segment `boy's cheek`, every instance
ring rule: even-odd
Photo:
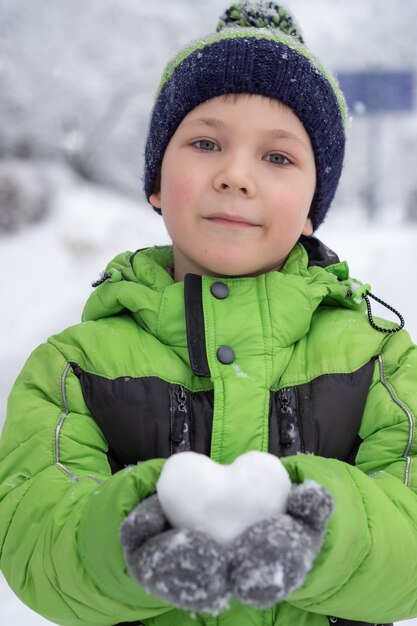
[[[304,224],[310,210],[312,197],[307,193],[303,193],[302,188],[300,193],[295,193],[295,188],[290,188],[286,193],[282,193],[276,197],[272,203],[272,206],[276,207],[276,212],[275,219],[280,219],[289,227],[297,227],[300,223]]]
[[[192,178],[190,176],[184,175],[170,178],[167,182],[167,187],[170,205],[182,206],[189,203],[193,196],[193,191],[194,187]]]

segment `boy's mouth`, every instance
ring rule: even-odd
[[[238,228],[259,227],[260,225],[245,218],[237,215],[233,215],[224,213],[216,213],[211,215],[204,218],[214,223],[224,226]]]

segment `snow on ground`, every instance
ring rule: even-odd
[[[91,291],[91,285],[111,257],[123,250],[140,248],[156,243],[163,244],[169,241],[160,217],[148,206],[87,185],[74,186],[65,189],[58,197],[55,209],[49,220],[27,229],[18,234],[0,237],[0,260],[2,287],[2,305],[0,311],[0,426],[3,422],[7,395],[14,380],[30,352],[50,335],[79,321],[83,304]],[[327,221],[316,234],[343,259],[349,260],[353,276],[371,284],[374,293],[401,311],[411,334],[417,340],[417,294],[415,289],[414,268],[417,246],[417,225],[402,224],[395,207],[387,207],[377,224],[369,225],[360,213],[354,210],[338,215],[336,205]],[[42,626],[48,623],[28,609],[12,594],[0,575],[0,623],[27,626]],[[374,314],[385,316],[385,310],[376,305]],[[417,626],[417,619],[402,623]]]

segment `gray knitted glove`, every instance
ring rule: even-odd
[[[265,608],[280,602],[294,590],[302,585],[306,575],[311,568],[314,560],[321,548],[324,539],[326,526],[333,510],[333,500],[330,494],[320,485],[312,481],[308,480],[301,484],[292,486],[287,505],[287,514],[264,520],[250,527],[237,538],[230,548],[231,567],[230,571],[232,592],[241,602],[259,608]]]
[[[184,609],[216,614],[228,607],[230,596],[230,586],[227,580],[227,557],[224,548],[208,535],[196,530],[180,530],[172,529],[163,512],[156,494],[138,505],[121,525],[120,536],[125,558],[130,574],[149,592],[166,600],[169,604]]]

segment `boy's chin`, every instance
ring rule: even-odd
[[[240,265],[235,263],[225,264],[221,266],[217,266],[217,264],[213,264],[210,268],[207,268],[207,274],[216,277],[234,278],[255,277],[273,271],[279,270],[282,266],[283,262],[278,261],[266,266],[254,264],[253,265],[245,264]]]

